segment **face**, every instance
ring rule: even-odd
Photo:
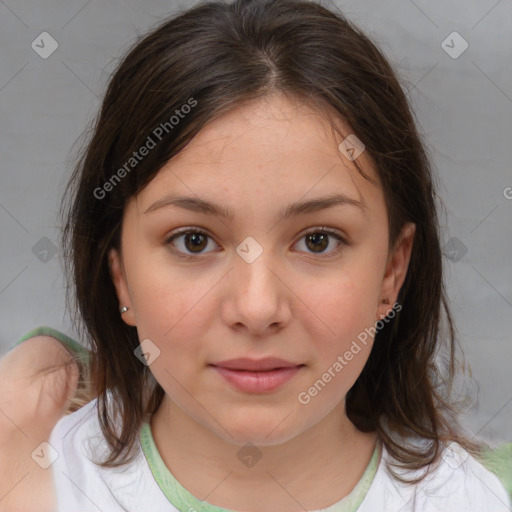
[[[129,307],[122,320],[136,328],[150,357],[150,369],[170,400],[196,422],[222,438],[235,443],[278,444],[299,435],[338,409],[344,413],[344,397],[362,371],[373,345],[371,334],[361,343],[361,335],[392,308],[406,274],[415,226],[407,226],[401,243],[389,253],[387,215],[383,192],[369,156],[364,151],[356,161],[375,183],[365,180],[340,150],[325,118],[303,103],[277,95],[250,103],[215,120],[201,131],[183,151],[165,165],[147,187],[129,202],[124,215],[120,252],[111,250],[110,263],[120,305]],[[223,369],[221,362],[238,358],[280,358],[288,363],[270,364],[271,368],[291,364],[291,368],[266,372]],[[338,201],[320,202],[338,195]],[[380,304],[385,297],[390,305]]]

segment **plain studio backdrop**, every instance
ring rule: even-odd
[[[441,215],[442,239],[447,285],[458,334],[474,379],[466,388],[477,395],[476,406],[465,416],[468,429],[493,445],[512,440],[512,156],[512,2],[508,0],[390,0],[323,1],[324,6],[336,6],[377,42],[396,68],[414,108],[425,141],[442,185],[438,190],[447,208]],[[77,338],[66,311],[63,275],[59,260],[57,215],[64,186],[73,166],[74,144],[97,111],[109,77],[122,54],[134,41],[162,18],[194,5],[195,1],[75,0],[0,0],[0,103],[1,117],[0,258],[0,356],[25,333],[39,325],[51,326]]]

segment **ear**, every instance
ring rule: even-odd
[[[126,306],[130,309],[122,314],[122,318],[125,323],[131,326],[136,326],[135,316],[130,297],[123,266],[121,257],[119,251],[115,249],[110,249],[108,256],[111,276],[114,284],[119,302],[119,307]]]
[[[407,223],[404,227],[399,237],[391,254],[389,255],[385,273],[383,279],[377,312],[379,319],[384,318],[390,311],[397,300],[399,292],[405,280],[411,256],[416,226],[414,223]],[[381,303],[381,299],[387,299],[388,303],[385,304]]]

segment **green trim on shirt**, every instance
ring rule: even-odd
[[[149,421],[147,420],[143,423],[140,433],[140,438],[142,449],[156,482],[170,503],[179,510],[183,512],[235,512],[231,509],[222,508],[198,499],[180,484],[165,465],[155,444]],[[324,509],[319,509],[313,512],[355,512],[364,499],[376,474],[380,459],[382,447],[380,441],[377,441],[372,457],[362,477],[350,493],[338,502]]]
[[[90,362],[91,351],[68,336],[53,328],[45,326],[39,326],[25,335],[12,346],[9,350],[10,350],[26,340],[39,336],[49,336],[54,338],[61,342],[83,365],[88,366]]]
[[[512,503],[512,442],[509,443],[506,443],[496,448],[487,450],[482,454],[483,458],[481,462],[483,466],[497,476],[508,493]]]

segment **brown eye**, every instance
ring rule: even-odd
[[[171,245],[173,251],[185,256],[193,254],[201,254],[205,252],[211,252],[203,250],[208,246],[209,239],[212,239],[207,234],[201,231],[189,229],[185,229],[172,235],[167,239],[166,244]]]
[[[329,235],[322,233],[314,233],[306,236],[306,243],[309,248],[315,252],[322,252],[328,247],[329,243]]]
[[[326,228],[318,228],[305,234],[299,241],[305,240],[306,252],[316,254],[329,256],[337,253],[342,249],[344,245],[348,245],[345,239],[341,235],[334,231]],[[334,238],[336,242],[332,242]],[[326,251],[328,248],[332,249]]]
[[[186,248],[192,252],[200,252],[206,247],[207,243],[207,236],[201,233],[189,233],[185,235],[184,243]]]

